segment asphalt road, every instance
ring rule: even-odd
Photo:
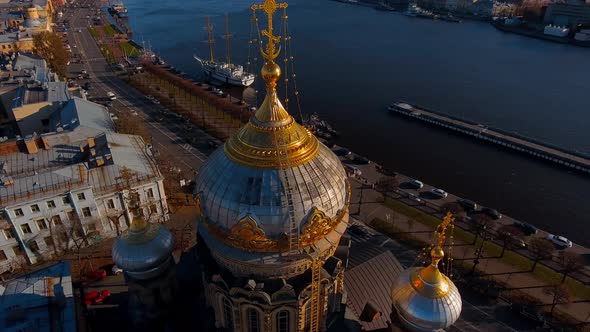
[[[120,117],[132,117],[145,123],[152,137],[152,143],[155,154],[161,154],[162,158],[172,161],[173,164],[192,176],[200,167],[210,151],[207,142],[214,139],[198,128],[175,116],[163,106],[155,104],[123,81],[106,61],[88,29],[91,20],[86,18],[96,16],[96,7],[89,8],[67,8],[62,19],[68,19],[70,24],[68,31],[68,42],[72,47],[72,54],[79,54],[84,63],[71,63],[68,67],[69,76],[76,77],[83,69],[90,75],[89,79],[76,80],[81,87],[88,81],[91,86],[89,93],[89,99],[97,98],[106,99],[107,92],[113,92],[117,97],[108,111]],[[158,119],[164,117],[163,121],[159,122]],[[91,4],[90,0],[86,3]]]

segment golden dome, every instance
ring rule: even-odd
[[[225,153],[232,161],[249,167],[262,168],[285,169],[300,165],[314,158],[319,150],[319,143],[316,137],[312,135],[310,131],[296,122],[279,101],[276,90],[276,83],[281,73],[280,67],[273,61],[268,60],[262,68],[261,73],[267,84],[267,93],[262,104],[250,121],[229,139],[224,146]]]

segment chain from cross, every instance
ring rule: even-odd
[[[276,10],[280,8],[287,8],[288,4],[286,3],[277,3],[276,0],[264,0],[264,3],[260,4],[253,4],[250,8],[254,11],[259,10],[263,10],[267,14],[268,18],[268,29],[261,31],[263,35],[268,38],[268,43],[266,47],[266,52],[261,47],[261,52],[264,58],[265,58],[270,62],[274,62],[280,53],[281,47],[279,44],[278,49],[275,50],[275,44],[280,41],[280,36],[273,36],[273,20],[272,18]]]

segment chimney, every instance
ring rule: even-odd
[[[96,158],[96,163],[97,167],[103,166],[105,162],[104,161],[103,157],[100,157],[100,156]]]
[[[36,143],[34,139],[30,138],[31,139],[25,139],[25,144],[27,151],[28,154],[34,154],[38,152],[38,148]]]
[[[79,169],[80,181],[82,184],[85,180],[85,168],[83,164],[79,164]]]
[[[47,150],[51,147],[50,146],[48,140],[46,137],[41,137],[38,142],[38,145],[44,149]]]
[[[88,147],[90,148],[94,148],[95,146],[95,142],[94,137],[88,137],[87,139]]]

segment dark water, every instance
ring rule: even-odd
[[[400,99],[569,148],[590,153],[590,101],[588,85],[590,50],[560,45],[503,33],[484,23],[466,22],[458,24],[410,18],[397,14],[325,0],[289,1],[289,30],[292,36],[295,65],[303,112],[318,113],[343,133],[340,143],[396,170],[427,182],[553,232],[561,233],[579,243],[590,244],[584,235],[590,216],[590,178],[535,160],[387,114],[384,108],[393,101]],[[200,75],[200,69],[192,58],[193,53],[207,55],[205,16],[211,16],[217,37],[224,33],[224,14],[229,12],[232,41],[232,60],[246,63],[250,30],[250,1],[186,1],[126,0],[137,42],[145,41],[168,62],[195,76]],[[217,38],[216,50],[219,57],[224,55],[224,40]]]

